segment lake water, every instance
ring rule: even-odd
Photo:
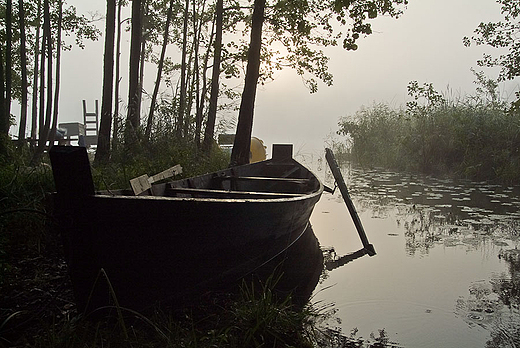
[[[343,164],[342,171],[370,242],[375,246],[377,255],[371,257],[367,255],[324,273],[312,301],[321,305],[332,303],[338,312],[334,315],[340,322],[331,321],[330,325],[338,327],[347,335],[356,327],[359,335],[368,339],[371,333],[379,336],[378,330],[384,329],[389,339],[403,347],[514,347],[519,344],[520,324],[519,304],[520,300],[520,188],[499,186],[465,181],[444,180],[378,170],[362,170]],[[333,247],[337,257],[359,250],[362,246],[349,214],[338,190],[332,195],[325,192],[315,209],[310,221],[322,247]],[[325,161],[306,158],[302,162],[310,165],[326,185],[333,186],[333,181]]]

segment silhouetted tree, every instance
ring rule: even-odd
[[[209,104],[208,117],[205,130],[204,141],[204,149],[208,154],[211,149],[214,139],[214,131],[216,119],[217,107],[219,88],[219,82],[221,59],[223,27],[223,0],[217,0],[216,7],[216,14],[215,19],[216,25],[215,34],[214,52],[212,74],[210,98]]]
[[[28,98],[27,64],[26,45],[25,22],[25,13],[23,4],[23,0],[18,0],[19,14],[20,40],[21,83],[21,106],[20,119],[18,139],[18,146],[20,147],[26,144],[25,140],[25,136],[27,120]]]
[[[173,12],[173,8],[174,0],[170,0],[169,5],[165,27],[163,37],[163,42],[162,46],[161,53],[158,63],[157,74],[154,89],[152,96],[150,108],[145,133],[145,139],[149,141],[152,126],[154,113],[156,106],[157,98],[161,82],[162,74],[164,63],[165,55],[168,42],[169,34],[169,29],[171,22]]]
[[[12,24],[12,0],[6,0],[5,16],[6,34],[6,41],[5,64],[5,106],[4,115],[2,118],[0,126],[0,134],[7,136],[9,131],[10,125],[10,116],[12,93]]]
[[[112,121],[113,84],[114,58],[115,25],[116,17],[116,0],[107,0],[105,37],[104,54],[103,89],[102,98],[101,117],[95,160],[96,163],[104,163],[108,161],[110,156],[110,137]]]
[[[264,20],[264,13],[266,0],[255,0],[252,18],[250,47],[249,45],[248,58],[244,89],[241,102],[236,133],[232,152],[230,165],[233,166],[249,163],[249,157],[251,136],[253,121],[254,106],[259,75],[260,63],[260,55],[262,39],[262,28]]]
[[[125,130],[125,140],[127,143],[137,140],[137,134],[140,124],[140,116],[137,110],[140,91],[138,90],[139,84],[139,76],[140,58],[142,31],[142,18],[141,14],[142,10],[142,0],[132,0],[132,9],[131,40],[129,66],[129,83],[128,106],[127,120]]]
[[[2,137],[7,138],[8,130],[9,118],[7,115],[6,110],[5,87],[4,69],[3,56],[3,46],[0,42],[0,155],[4,153],[5,149],[3,142],[8,139],[2,139]],[[5,130],[7,127],[7,131]]]
[[[276,1],[271,5],[267,6],[265,0],[255,0],[251,26],[251,38],[248,53],[246,74],[234,144],[231,159],[231,165],[237,165],[249,163],[249,150],[253,119],[253,115],[256,87],[259,77],[260,63],[262,48],[262,27],[266,18],[268,26],[266,41],[270,44],[276,41],[282,44],[287,52],[283,58],[285,65],[296,69],[297,73],[303,76],[306,71],[316,76],[329,85],[332,84],[332,76],[327,70],[328,59],[321,50],[317,50],[314,46],[332,46],[337,45],[339,40],[343,38],[343,47],[347,50],[356,50],[359,46],[355,43],[362,35],[366,36],[372,33],[371,24],[366,22],[381,15],[387,15],[397,18],[402,12],[398,6],[407,4],[408,0],[346,0],[322,1],[318,0],[298,1]],[[305,81],[313,93],[317,90],[317,84],[313,78]],[[346,25],[350,26],[346,33],[335,33],[335,26],[341,27]],[[268,78],[273,72],[268,69],[265,74]],[[269,15],[264,17],[264,13],[266,9],[270,11]],[[274,64],[267,63],[268,68]],[[280,66],[275,63],[275,69]],[[331,23],[334,19],[338,23]],[[266,52],[267,56],[273,52]]]
[[[41,23],[40,19],[41,15],[41,0],[38,0],[37,4],[36,31],[36,36],[34,48],[34,59],[33,57],[34,65],[33,72],[32,95],[31,120],[31,140],[35,141],[37,137],[37,131],[38,127],[37,123],[38,117],[38,87],[39,65],[39,59],[40,51],[39,47],[40,43],[40,31]]]
[[[63,0],[58,0],[58,11],[57,32],[56,57],[55,80],[55,86],[53,108],[52,121],[52,125],[50,130],[49,139],[49,146],[52,147],[56,136],[57,125],[59,110],[59,101],[60,83],[61,79],[60,75],[61,69],[61,36],[62,32],[63,12]],[[52,80],[51,78],[50,84],[52,84]]]
[[[47,91],[45,115],[45,120],[39,136],[37,148],[30,163],[35,166],[39,162],[47,144],[52,114],[52,39],[51,34],[50,11],[49,0],[44,0],[43,4],[44,16],[43,36],[42,57],[46,56],[47,62],[47,85],[46,87]],[[43,95],[44,85],[42,81],[40,88],[41,92],[40,99],[40,105],[43,105]],[[44,72],[43,71],[44,59],[42,58],[42,77]],[[44,118],[43,112],[41,112],[40,119]]]
[[[117,35],[116,44],[115,67],[115,82],[114,99],[115,97],[113,120],[113,131],[112,146],[112,150],[118,149],[120,133],[119,135],[120,126],[119,107],[119,103],[120,69],[121,43],[121,28],[122,24],[121,17],[121,11],[123,4],[124,0],[119,0],[117,7]]]
[[[186,72],[187,70],[187,54],[188,56],[187,48],[188,26],[189,0],[185,0],[185,4],[183,24],[183,37],[182,42],[181,63],[180,89],[179,104],[179,109],[178,113],[177,126],[176,128],[178,137],[181,137],[184,127],[184,118],[186,110],[186,102],[187,92],[186,94],[187,76]]]

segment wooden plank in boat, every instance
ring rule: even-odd
[[[165,195],[179,194],[192,195],[197,197],[214,198],[250,198],[254,199],[269,198],[289,198],[302,196],[305,194],[289,193],[281,193],[261,192],[239,191],[216,190],[206,189],[184,188],[175,187],[171,187],[165,190]]]
[[[139,195],[144,192],[148,190],[153,194],[151,187],[153,187],[150,185],[161,180],[169,178],[181,173],[182,173],[182,167],[178,164],[170,168],[151,177],[145,174],[130,180],[131,187],[135,195]]]
[[[151,187],[151,183],[150,183],[148,175],[145,174],[130,180],[130,184],[135,195],[138,195],[145,191],[150,189]]]
[[[165,179],[169,178],[182,173],[182,169],[181,165],[178,164],[162,172],[152,176],[153,177],[149,178],[150,183],[152,183]]]
[[[290,183],[305,184],[310,182],[310,179],[289,178],[281,177],[280,178],[276,177],[259,177],[239,176],[225,176],[221,177],[218,177],[218,179],[223,181],[226,180],[247,181],[251,181],[280,182]]]

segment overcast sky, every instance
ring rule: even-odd
[[[368,106],[375,102],[387,102],[397,107],[407,102],[406,87],[411,80],[433,83],[438,91],[445,91],[448,86],[457,94],[463,95],[474,91],[474,77],[470,69],[482,55],[483,49],[478,47],[464,48],[462,41],[463,36],[470,36],[479,23],[500,20],[500,6],[493,0],[409,0],[408,8],[398,20],[380,17],[372,21],[373,35],[359,40],[359,49],[354,52],[337,48],[326,50],[330,57],[330,71],[334,76],[334,85],[330,87],[320,84],[318,93],[310,94],[294,71],[277,72],[275,81],[260,87],[257,96],[253,134],[264,140],[269,147],[275,142],[294,143],[298,151],[304,152],[323,149],[325,137],[337,130],[337,124],[340,117],[353,114],[363,105]],[[94,110],[94,100],[101,100],[103,43],[102,39],[94,43],[87,43],[85,50],[75,49],[62,55],[62,74],[59,122],[82,122],[82,99],[87,100],[88,108]],[[104,15],[105,0],[68,0],[82,13],[95,10]],[[127,63],[122,63],[122,78],[127,79]],[[155,70],[149,69],[146,75],[153,80],[155,76]],[[100,21],[97,26],[104,32],[104,21]],[[126,99],[127,91],[122,89],[121,96]],[[503,85],[504,93],[511,93]]]

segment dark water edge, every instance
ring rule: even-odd
[[[279,293],[280,297],[291,295],[294,304],[298,307],[302,307],[308,302],[318,283],[322,274],[324,266],[323,254],[318,240],[311,225],[309,224],[302,236],[287,250],[259,269],[255,270],[251,275],[245,277],[245,279],[258,278],[265,282],[266,278],[273,277],[279,279],[276,284],[275,290]]]

